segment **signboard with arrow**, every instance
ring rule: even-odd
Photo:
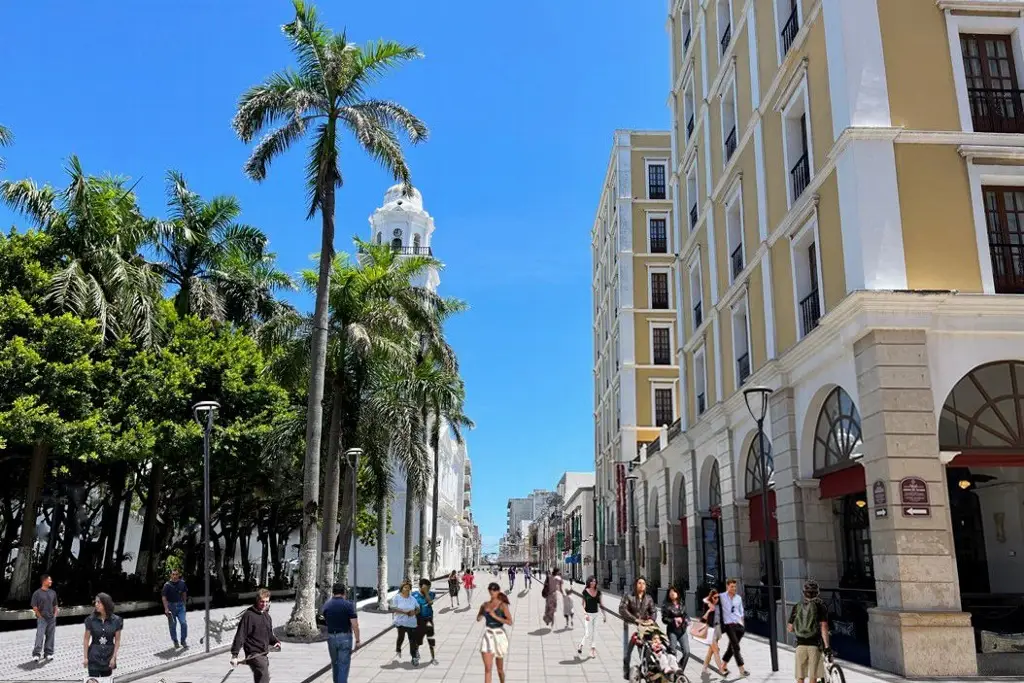
[[[901,506],[905,517],[911,517],[922,518],[931,516],[929,495],[926,482],[921,477],[905,477],[900,482],[899,486]]]

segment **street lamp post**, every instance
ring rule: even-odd
[[[772,671],[776,673],[779,669],[778,660],[775,594],[775,577],[774,556],[772,552],[771,525],[770,526],[768,499],[769,475],[765,445],[764,421],[767,414],[768,402],[772,389],[760,385],[744,389],[744,398],[749,412],[757,424],[757,434],[759,453],[759,463],[761,482],[761,495],[762,519],[765,544],[765,562],[767,570],[767,583],[769,626],[769,640]]]
[[[209,462],[210,456],[210,440],[215,411],[221,407],[217,401],[201,401],[193,406],[193,415],[197,423],[204,427],[203,458],[203,525],[204,561],[205,617],[205,633],[204,638],[205,650],[208,654],[210,650],[210,604],[211,600],[210,581],[210,470]]]
[[[353,580],[352,585],[353,593],[352,602],[359,602],[358,592],[357,571],[358,564],[357,557],[356,521],[358,506],[357,501],[358,485],[357,481],[359,457],[364,453],[362,448],[350,448],[345,451],[345,458],[350,461],[352,470],[351,503],[350,535],[350,546],[347,550],[350,554],[350,561],[352,566]]]
[[[639,475],[630,474],[626,478],[629,484],[629,496],[630,540],[631,553],[630,562],[632,584],[635,584],[639,572],[638,567],[637,531],[635,501],[635,482],[639,479]]]

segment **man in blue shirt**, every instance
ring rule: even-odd
[[[420,590],[413,594],[420,608],[417,614],[417,637],[418,645],[421,646],[425,638],[428,643],[431,654],[431,663],[436,663],[435,649],[436,645],[432,606],[436,596],[435,592],[430,590],[431,584],[429,579],[424,578],[419,581]]]
[[[179,648],[179,641],[176,626],[180,623],[180,639],[181,647],[188,649],[187,638],[187,621],[186,616],[187,586],[178,569],[171,569],[170,578],[164,585],[162,592],[162,600],[171,638],[175,649]]]
[[[328,646],[332,667],[333,683],[347,683],[353,650],[360,645],[360,634],[356,607],[354,603],[346,599],[346,587],[340,583],[335,583],[332,590],[333,597],[324,604],[321,611],[326,620],[328,636]]]
[[[744,634],[745,609],[742,598],[737,592],[737,579],[729,578],[726,583],[727,592],[721,595],[722,628],[728,639],[728,645],[722,661],[727,665],[734,655],[741,676],[747,676],[744,666],[744,661],[740,649],[740,641]],[[727,675],[727,670],[723,668],[722,675]]]

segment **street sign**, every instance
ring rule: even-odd
[[[873,484],[872,488],[874,507],[874,517],[881,518],[887,517],[888,512],[887,507],[887,495],[885,485],[882,480],[876,480]]]
[[[919,477],[905,477],[900,482],[899,486],[901,506],[905,517],[931,517],[930,502],[926,481]]]

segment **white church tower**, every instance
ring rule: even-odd
[[[374,211],[369,220],[371,227],[371,241],[376,244],[390,243],[393,249],[407,255],[432,255],[431,238],[434,228],[434,218],[424,210],[422,196],[419,190],[414,189],[411,195],[403,195],[403,186],[400,184],[390,187],[385,194],[383,205]],[[436,293],[440,282],[439,273],[432,267],[426,274],[412,284],[425,287]]]

